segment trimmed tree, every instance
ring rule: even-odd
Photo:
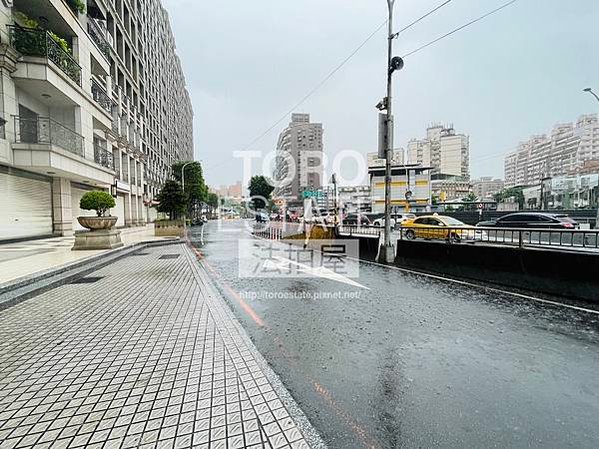
[[[95,210],[98,217],[104,217],[107,211],[115,206],[116,204],[115,200],[112,195],[106,192],[102,191],[91,191],[84,194],[80,201],[80,208],[84,210]]]
[[[201,164],[196,161],[192,162],[188,161],[179,161],[172,165],[172,173],[175,180],[182,184],[182,173],[183,167],[186,163],[185,170],[185,183],[184,190],[187,197],[187,214],[191,217],[194,209],[198,205],[204,202],[207,202],[208,190],[203,175],[203,170]]]
[[[157,197],[159,203],[157,207],[158,212],[165,213],[168,215],[171,220],[176,220],[186,211],[187,198],[180,185],[176,180],[167,180],[164,184]]]
[[[252,198],[252,202],[255,210],[262,209],[266,207],[269,200],[274,189],[274,187],[272,184],[265,176],[260,175],[258,176],[253,176],[248,187],[250,195]]]

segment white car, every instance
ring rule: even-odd
[[[401,226],[404,222],[412,220],[416,218],[416,214],[407,213],[405,214],[393,214],[391,218],[391,227],[394,228],[397,226]],[[385,219],[386,218],[382,217],[375,220],[374,219],[373,226],[384,227],[385,225]]]

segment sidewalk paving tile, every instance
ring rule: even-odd
[[[0,312],[0,448],[80,447],[125,448],[141,447],[164,448],[242,448],[247,447],[274,448],[309,447],[298,423],[291,417],[286,405],[263,371],[251,344],[223,300],[215,293],[206,275],[184,245],[149,248],[141,255],[126,257],[89,275],[96,282],[63,285]]]

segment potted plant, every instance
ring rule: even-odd
[[[116,205],[115,201],[111,194],[103,191],[91,191],[84,194],[80,201],[80,208],[84,210],[94,210],[98,216],[83,216],[77,217],[78,222],[84,227],[91,230],[109,229],[113,228],[119,217],[106,216],[107,212]]]

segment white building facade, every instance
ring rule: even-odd
[[[289,204],[299,206],[303,200],[302,196],[304,191],[315,191],[321,188],[326,181],[323,179],[324,173],[323,148],[323,128],[321,123],[310,123],[310,114],[300,113],[294,113],[288,126],[279,136],[276,152],[276,164],[274,172],[274,178],[276,182],[276,187],[273,193],[274,197],[285,201]]]
[[[193,159],[192,109],[166,13],[157,0],[15,0],[0,2],[0,113],[5,121],[0,133],[0,194],[8,204],[8,212],[0,220],[0,240],[56,235],[68,235],[81,228],[75,217],[95,213],[79,209],[79,201],[85,192],[92,190],[111,191],[116,197],[116,207],[109,212],[118,218],[117,227],[143,225],[153,216],[152,201],[161,185],[169,175],[169,166],[179,159]]]
[[[575,124],[571,123],[559,124],[554,127],[550,135],[534,135],[528,140],[519,144],[516,150],[508,154],[504,160],[505,180],[506,187],[521,186],[529,186],[539,184],[543,179],[562,175],[579,173],[587,164],[599,160],[599,121],[596,114],[581,115]]]
[[[457,134],[452,126],[433,125],[427,128],[426,138],[422,139],[413,139],[408,142],[407,159],[407,164],[419,164],[432,167],[431,175],[433,179],[456,177],[468,180],[470,176],[469,165],[469,136],[462,134]]]

